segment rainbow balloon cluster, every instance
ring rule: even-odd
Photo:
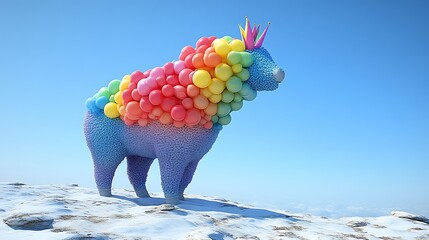
[[[253,100],[257,93],[246,82],[250,77],[247,68],[253,64],[254,58],[250,53],[245,51],[245,45],[243,41],[226,36],[221,38],[211,37],[203,37],[198,40],[195,47],[185,46],[180,53],[178,61],[166,63],[164,66],[151,69],[144,72],[136,71],[130,75],[126,75],[120,80],[113,80],[87,101],[87,109],[101,109],[108,118],[121,118],[128,126],[137,123],[141,126],[145,126],[151,121],[158,121],[164,124],[172,124],[177,127],[201,125],[208,129],[212,128],[214,124],[228,125],[231,121],[230,112],[239,110],[243,105],[243,100]]]

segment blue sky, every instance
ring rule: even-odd
[[[2,1],[0,5],[0,77],[3,112],[0,121],[0,182],[24,182],[30,184],[78,183],[83,186],[94,187],[91,157],[84,140],[82,126],[85,112],[84,101],[110,81],[138,69],[145,70],[178,58],[181,48],[186,45],[193,45],[200,36],[239,36],[237,24],[244,24],[244,16],[249,16],[252,23],[271,24],[264,45],[278,65],[286,69],[286,78],[277,91],[259,93],[257,98],[232,115],[232,123],[224,128],[212,149],[201,162],[188,192],[206,195],[215,195],[247,203],[334,216],[388,214],[390,210],[404,210],[428,216],[429,212],[429,34],[429,3],[425,1],[265,1],[246,5],[241,1],[220,1],[202,5],[200,1],[166,1],[161,3],[137,1]],[[158,168],[154,163],[148,181],[149,192],[161,192]],[[125,164],[121,164],[114,181],[114,188],[130,188],[126,175]]]

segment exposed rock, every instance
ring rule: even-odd
[[[402,218],[408,219],[410,220],[417,221],[429,224],[429,219],[423,216],[415,215],[410,213],[399,211],[392,211],[391,214],[391,216]]]
[[[48,229],[52,229],[54,225],[52,225],[54,220],[52,217],[46,216],[42,214],[20,214],[16,215],[12,215],[5,218],[3,220],[5,224],[16,230],[34,230],[36,231]]]

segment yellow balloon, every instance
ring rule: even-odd
[[[193,81],[194,85],[200,88],[205,88],[209,86],[212,80],[211,77],[210,73],[205,70],[198,70],[194,73],[193,77]]]
[[[120,116],[120,114],[117,107],[117,104],[115,103],[109,102],[111,103],[107,103],[104,108],[104,113],[107,117],[112,118],[116,118]]]
[[[224,39],[219,39],[221,40],[217,41],[216,42],[214,45],[215,52],[221,56],[222,58],[226,57],[231,50],[229,45],[227,41]]]
[[[245,46],[243,42],[243,41],[237,39],[233,39],[235,40],[232,40],[229,44],[231,50],[234,51],[243,51],[245,50]]]
[[[221,101],[222,97],[222,95],[220,94],[214,94],[209,97],[209,101],[213,103],[217,103]]]
[[[211,93],[216,94],[221,94],[225,88],[225,82],[219,79],[213,77],[212,82],[208,88],[209,89]]]
[[[232,69],[233,73],[240,73],[242,70],[243,69],[241,64],[234,64],[233,66],[232,64]]]
[[[202,89],[200,90],[200,94],[207,98],[208,98],[212,95],[211,91],[207,88]]]
[[[122,95],[122,91],[120,91],[116,93],[114,97],[115,102],[119,105],[122,105],[123,101]]]
[[[226,81],[231,77],[233,73],[231,68],[228,64],[222,63],[221,63],[217,65],[215,69],[215,74],[216,78],[220,79],[221,80]]]
[[[119,86],[119,90],[122,91],[123,91],[128,88],[129,82],[130,84],[130,79],[129,75],[125,75],[127,76],[124,76]]]

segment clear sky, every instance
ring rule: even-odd
[[[138,69],[145,70],[177,59],[182,46],[195,44],[199,37],[228,35],[239,38],[238,23],[244,24],[244,16],[248,16],[253,23],[271,23],[264,45],[278,65],[286,69],[286,79],[275,92],[261,92],[254,101],[245,103],[243,109],[232,114],[232,123],[224,128],[212,149],[201,162],[188,192],[198,194],[219,196],[240,202],[333,216],[388,214],[390,210],[403,210],[429,216],[429,1],[249,1],[218,1],[210,2],[192,1],[41,1],[0,0],[0,74],[2,110],[0,121],[0,182],[22,182],[30,184],[60,184],[77,183],[83,186],[94,187],[91,158],[84,139],[82,127],[85,110],[84,101],[110,81]],[[154,164],[148,180],[148,189],[152,192],[161,192],[158,166]],[[114,188],[129,188],[124,162],[118,170],[114,180]]]

